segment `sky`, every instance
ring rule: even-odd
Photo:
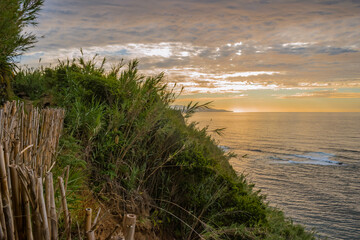
[[[165,71],[165,80],[171,87],[175,82],[178,90],[182,85],[185,89],[175,103],[184,105],[190,101],[207,102],[212,100],[212,107],[239,112],[324,112],[341,111],[360,112],[360,0],[163,0],[46,0],[38,18],[39,22],[38,27],[29,29],[40,37],[36,46],[21,57],[21,64],[33,67],[41,65],[57,64],[57,59],[79,57],[81,47],[86,57],[97,55],[108,58],[109,66],[123,59],[127,61],[136,58],[140,61],[139,68],[143,74],[153,75]]]

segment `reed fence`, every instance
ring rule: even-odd
[[[69,174],[69,165],[65,168],[63,176],[58,176],[58,187],[60,198],[56,200],[55,193],[55,183],[52,171],[55,164],[57,149],[64,122],[65,110],[56,108],[48,109],[35,109],[32,105],[26,106],[23,102],[6,102],[0,110],[0,225],[0,240],[6,239],[13,240],[50,240],[64,239],[71,240],[71,219],[67,204],[66,191]],[[92,222],[92,208],[85,208],[86,213],[84,231],[85,238],[89,240],[95,240],[95,232],[99,222],[100,209]],[[136,215],[127,214],[124,220],[125,240],[134,240]],[[59,231],[59,218],[63,218],[64,231]],[[109,240],[119,227],[119,224],[105,239]],[[82,239],[80,230],[77,235]]]
[[[53,175],[51,171],[54,166],[56,157],[56,149],[58,145],[60,136],[62,130],[65,113],[64,109],[39,109],[32,106],[26,106],[22,102],[7,102],[0,111],[0,175],[1,183],[0,220],[1,224],[0,229],[0,239],[26,239],[30,240],[55,239],[59,239],[58,223],[59,215],[55,203],[55,195]],[[61,191],[62,206],[66,227],[65,232],[67,240],[71,238],[70,233],[70,226],[71,220],[67,209],[65,191]],[[59,186],[60,190],[65,189],[64,182],[59,176]]]

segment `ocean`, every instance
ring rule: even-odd
[[[226,128],[223,132],[223,136],[213,135],[223,149],[236,153],[237,157],[230,160],[231,164],[238,173],[244,173],[249,181],[255,183],[255,189],[261,189],[261,193],[266,195],[270,205],[282,209],[288,217],[292,218],[295,223],[303,224],[310,230],[314,228],[319,236],[331,239],[360,239],[360,113],[243,113],[221,112],[198,112],[189,120],[199,122],[198,127],[209,126],[209,133],[216,128]]]

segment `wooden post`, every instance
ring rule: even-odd
[[[135,231],[136,219],[136,215],[134,214],[125,214],[124,216],[123,225],[123,229],[125,240],[134,240]]]
[[[95,240],[95,235],[93,230],[91,230],[92,226],[92,209],[90,208],[86,208],[86,215],[85,226],[85,230],[86,236],[88,240]]]

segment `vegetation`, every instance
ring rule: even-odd
[[[189,122],[188,118],[195,107],[189,106],[190,111],[184,115],[179,111],[173,110],[170,106],[177,94],[163,82],[163,74],[152,76],[144,76],[138,73],[138,61],[132,61],[125,66],[122,62],[107,72],[104,67],[105,60],[96,63],[96,58],[88,61],[82,58],[61,62],[55,67],[21,71],[16,75],[12,85],[15,93],[39,105],[62,107],[66,109],[65,132],[61,140],[62,150],[58,161],[60,165],[77,164],[74,169],[88,169],[81,181],[75,181],[79,185],[87,185],[99,199],[117,213],[132,212],[140,216],[140,222],[152,226],[149,228],[160,236],[171,236],[177,239],[313,239],[313,234],[305,231],[303,227],[294,224],[283,216],[282,212],[267,205],[264,196],[253,190],[253,185],[247,182],[243,175],[237,175],[228,162],[231,155],[222,151],[207,133],[207,129],[198,129],[196,123]],[[73,170],[71,179],[78,179],[80,174]],[[77,195],[73,195],[75,203]]]
[[[1,0],[0,3],[0,77],[0,98],[1,103],[14,97],[10,84],[16,65],[16,58],[32,47],[36,41],[36,37],[34,34],[22,31],[28,26],[37,24],[36,19],[38,13],[43,3],[43,0]]]
[[[105,58],[102,62],[96,63],[96,57],[88,61],[82,58],[60,62],[56,67],[21,70],[15,75],[16,59],[36,43],[35,34],[22,32],[29,25],[36,25],[36,18],[44,0],[1,0],[0,5],[0,62],[1,102],[15,97],[13,90],[18,97],[40,106],[58,106],[66,109],[65,130],[60,141],[60,148],[55,169],[55,175],[61,175],[64,167],[70,164],[71,168],[68,189],[73,193],[68,197],[73,216],[79,216],[78,210],[87,201],[84,194],[79,194],[78,190],[91,190],[98,199],[118,214],[129,212],[137,214],[141,223],[160,236],[169,236],[179,239],[313,239],[313,235],[284,217],[281,212],[268,206],[260,193],[253,191],[253,185],[248,183],[243,175],[237,175],[228,162],[231,155],[222,151],[207,133],[207,129],[198,129],[196,123],[190,123],[188,119],[197,107],[204,107],[197,104],[189,105],[184,115],[179,111],[171,109],[170,105],[176,99],[176,93],[163,82],[163,74],[152,76],[144,76],[138,73],[138,61],[132,61],[126,66],[121,62],[109,71],[104,71]]]

